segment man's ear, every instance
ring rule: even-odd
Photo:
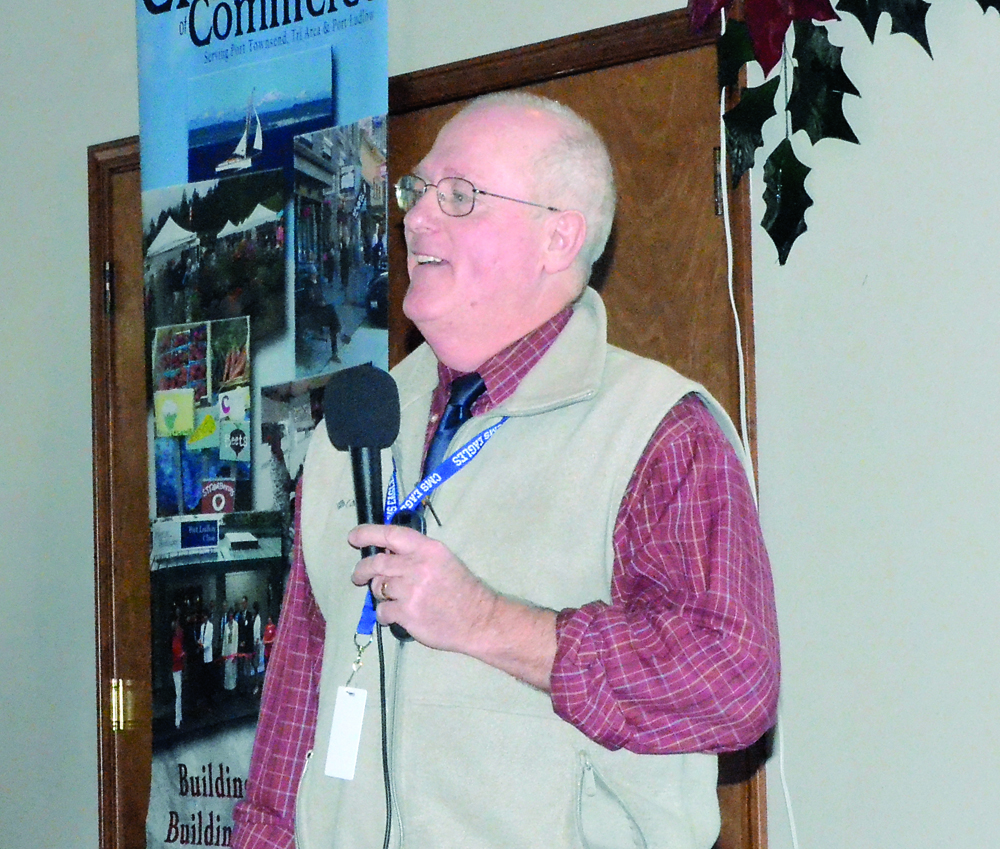
[[[581,212],[574,210],[565,210],[554,215],[547,229],[548,239],[545,256],[545,268],[550,274],[564,271],[574,263],[586,239],[587,227],[585,218]]]

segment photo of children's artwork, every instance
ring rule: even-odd
[[[218,513],[251,508],[251,461],[250,324],[247,316],[230,319],[160,327],[155,329],[152,350],[155,492],[157,518],[201,513]]]

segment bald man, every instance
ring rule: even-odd
[[[614,176],[606,149],[590,125],[560,103],[528,95],[505,94],[476,99],[443,127],[428,155],[395,188],[404,216],[409,284],[403,307],[426,341],[394,370],[402,409],[401,432],[391,451],[392,478],[400,500],[424,480],[433,490],[422,508],[427,534],[396,525],[355,527],[350,463],[318,427],[306,462],[295,559],[265,691],[247,798],[237,809],[237,846],[375,847],[386,831],[378,663],[367,654],[362,612],[370,591],[379,625],[399,624],[413,640],[386,640],[388,778],[395,822],[391,845],[424,849],[448,847],[657,847],[709,849],[719,834],[715,754],[751,745],[775,720],[779,672],[777,629],[769,565],[735,429],[707,391],[667,367],[607,345],[604,305],[588,284],[592,264],[603,252],[615,210]],[[448,448],[462,459],[451,478],[426,465],[426,452],[453,393],[474,373],[475,401]],[[344,752],[357,759],[353,771],[337,765]],[[356,548],[383,549],[359,562]],[[361,724],[344,725],[352,706]]]

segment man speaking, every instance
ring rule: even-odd
[[[606,149],[590,125],[558,103],[529,95],[501,93],[476,100],[445,125],[424,159],[395,188],[404,216],[409,285],[402,308],[427,341],[392,371],[400,392],[401,426],[387,462],[392,502],[420,492],[427,533],[396,525],[356,525],[350,461],[318,427],[306,462],[293,568],[267,680],[246,798],[237,808],[237,846],[365,849],[383,844],[386,814],[377,657],[367,649],[364,604],[371,588],[378,622],[404,627],[413,640],[385,639],[386,755],[393,813],[392,845],[416,849],[541,847],[708,849],[718,836],[715,754],[750,746],[775,720],[780,666],[772,583],[754,501],[731,422],[704,389],[664,366],[607,345],[604,306],[587,279],[608,238],[615,207],[614,179]],[[357,549],[383,549],[358,561]]]

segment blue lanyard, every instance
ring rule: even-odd
[[[499,421],[479,434],[444,460],[422,480],[418,483],[407,497],[401,504],[397,504],[398,490],[396,471],[394,467],[385,501],[385,522],[389,523],[399,510],[413,510],[442,484],[453,476],[478,455],[481,450],[503,424],[508,420],[506,416]]]
[[[444,460],[422,480],[418,483],[402,503],[398,503],[398,486],[396,469],[394,465],[385,500],[384,520],[386,524],[390,523],[394,515],[401,510],[413,510],[439,487],[474,459],[486,444],[506,421],[505,417],[479,434]],[[376,622],[374,601],[370,589],[366,596],[357,630],[358,635],[372,635]]]

